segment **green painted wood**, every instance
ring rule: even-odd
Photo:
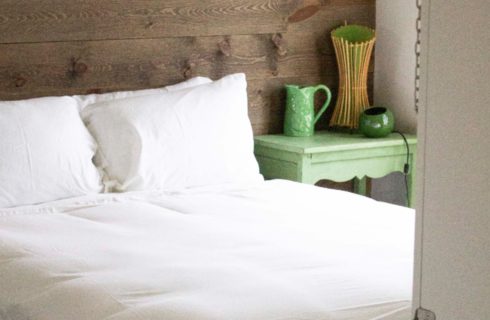
[[[359,134],[337,133],[321,131],[310,137],[289,137],[282,135],[268,135],[255,137],[255,151],[261,171],[266,179],[281,178],[311,184],[323,179],[341,182],[356,179],[354,184],[355,192],[366,195],[366,177],[373,178],[379,178],[393,172],[402,172],[406,161],[406,149],[403,139],[397,134],[392,134],[384,138],[367,138]],[[417,138],[413,135],[406,135],[410,148],[409,160],[410,170],[408,175],[409,195],[408,203],[412,208],[414,204],[414,193],[413,188],[415,176],[415,165]]]
[[[282,179],[296,181],[300,181],[300,176],[298,170],[298,163],[280,160],[264,156],[256,155],[260,170],[266,179]]]
[[[354,192],[358,194],[366,196],[367,194],[367,178],[365,177],[361,178],[354,178]]]
[[[262,146],[271,147],[281,150],[290,151],[297,153],[305,154],[309,153],[316,154],[323,152],[364,149],[375,148],[384,146],[388,147],[395,146],[403,146],[403,141],[399,135],[394,133],[384,138],[368,138],[360,134],[353,134],[333,132],[323,131],[318,131],[314,136],[308,137],[288,137],[281,134],[257,136],[255,140]],[[409,144],[416,145],[417,140],[415,135],[406,135]]]

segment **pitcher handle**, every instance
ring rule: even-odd
[[[315,87],[314,96],[320,90],[324,90],[326,94],[326,100],[322,107],[321,108],[317,113],[315,116],[314,123],[315,125],[322,115],[327,109],[330,103],[331,99],[331,93],[328,87],[324,85],[318,85]]]

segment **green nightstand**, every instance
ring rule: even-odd
[[[366,195],[366,177],[379,178],[393,172],[402,172],[406,161],[406,147],[402,138],[399,134],[394,133],[384,138],[368,138],[359,134],[337,133],[321,131],[310,137],[289,137],[282,135],[267,135],[255,137],[255,154],[259,164],[261,172],[266,179],[284,179],[313,184],[322,179],[326,179],[338,182],[342,182],[355,179],[355,193]],[[414,201],[414,192],[412,188],[415,176],[415,163],[417,138],[413,135],[406,135],[410,150],[409,159],[410,170],[408,176],[409,197],[408,202],[409,206],[413,207]]]

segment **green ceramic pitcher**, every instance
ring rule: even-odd
[[[313,136],[314,132],[315,124],[326,110],[330,103],[331,97],[331,93],[328,87],[324,85],[320,85],[307,87],[302,87],[295,85],[285,85],[287,93],[284,127],[284,133],[286,136],[301,137]],[[315,95],[320,89],[326,92],[326,100],[320,110],[315,114],[315,110],[314,105]]]

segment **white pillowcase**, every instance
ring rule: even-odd
[[[100,102],[126,98],[140,96],[155,94],[163,92],[175,91],[193,87],[203,84],[211,83],[213,81],[206,77],[195,77],[185,81],[172,85],[161,88],[149,89],[138,90],[132,91],[119,91],[100,94],[78,95],[72,97],[77,100],[79,104],[80,110],[82,110],[88,105]]]
[[[8,207],[33,204],[87,194],[98,193],[102,190],[101,178],[97,169],[92,161],[96,148],[96,144],[81,120],[78,111],[78,106],[76,100],[70,97],[50,97],[25,100],[0,102],[0,207]]]
[[[245,74],[234,74],[211,83],[198,86],[190,89],[96,103],[85,108],[82,113],[83,119],[99,144],[97,163],[102,166],[112,181],[115,190],[120,191],[149,190],[177,190],[191,187],[229,183],[242,183],[263,180],[253,153],[253,134],[248,115]]]

